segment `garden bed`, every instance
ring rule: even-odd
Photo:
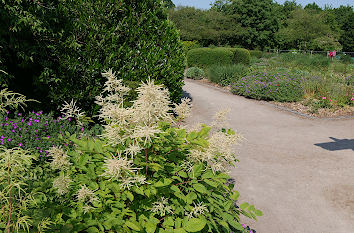
[[[291,111],[298,113],[302,115],[307,115],[311,117],[322,118],[349,118],[354,117],[354,108],[353,106],[349,106],[341,108],[335,109],[325,108],[321,108],[317,110],[313,109],[312,107],[305,104],[307,100],[302,100],[304,101],[296,102],[285,102],[271,101],[267,102],[273,105],[280,107],[286,110]],[[196,80],[195,82],[198,82],[221,89],[225,91],[231,92],[231,86],[223,86],[219,84],[215,83],[212,82],[205,78],[200,80]],[[262,102],[266,102],[266,101],[261,100]],[[189,79],[187,80],[191,80],[193,79]]]

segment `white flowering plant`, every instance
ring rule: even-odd
[[[70,139],[76,144],[75,149],[65,151],[61,148],[54,148],[48,152],[51,159],[49,167],[52,171],[46,180],[53,185],[42,192],[50,197],[41,202],[39,209],[55,220],[51,227],[52,231],[60,230],[67,232],[164,232],[246,232],[239,220],[241,215],[255,219],[263,213],[248,203],[243,203],[239,206],[235,203],[240,195],[229,181],[228,170],[237,160],[232,148],[242,137],[231,130],[219,128],[215,125],[211,127],[203,125],[197,130],[188,130],[187,126],[182,126],[182,120],[190,114],[189,103],[186,99],[174,111],[168,97],[168,91],[162,86],[148,80],[137,89],[138,97],[130,107],[124,107],[124,95],[130,90],[122,85],[122,81],[117,79],[112,70],[103,73],[107,80],[104,91],[96,100],[101,107],[100,116],[105,123],[103,134],[96,138],[82,136],[80,140],[73,134]]]

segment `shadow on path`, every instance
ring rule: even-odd
[[[183,90],[182,97],[183,98],[189,98],[191,101],[192,103],[193,99],[191,95],[189,95],[191,94]]]
[[[332,137],[328,137],[334,141],[323,143],[321,143],[313,144],[327,150],[331,151],[335,151],[340,150],[350,149],[354,151],[354,139],[339,139]]]

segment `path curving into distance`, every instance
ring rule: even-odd
[[[214,87],[192,80],[185,80],[184,92],[192,98],[193,109],[190,123],[197,122],[210,123],[214,114],[221,109],[230,107],[229,122],[230,127],[242,134],[246,138],[237,149],[240,161],[230,174],[236,181],[235,188],[241,193],[240,202],[247,201],[263,211],[264,215],[256,222],[249,220],[244,220],[259,233],[343,233],[354,232],[354,118],[342,120],[309,119],[286,111],[282,111],[268,104],[234,95]]]

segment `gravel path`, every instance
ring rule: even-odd
[[[260,233],[354,233],[354,119],[340,120],[331,120],[309,119],[286,111],[282,111],[270,105],[230,94],[222,90],[191,80],[185,80],[184,90],[192,99],[193,106],[191,122],[199,122],[210,123],[213,115],[219,110],[227,107],[231,108],[229,126],[243,135],[245,139],[238,149],[240,163],[237,168],[233,169],[231,176],[236,179],[236,188],[241,194],[240,201],[247,201],[263,211],[264,215],[255,222],[244,220]]]

